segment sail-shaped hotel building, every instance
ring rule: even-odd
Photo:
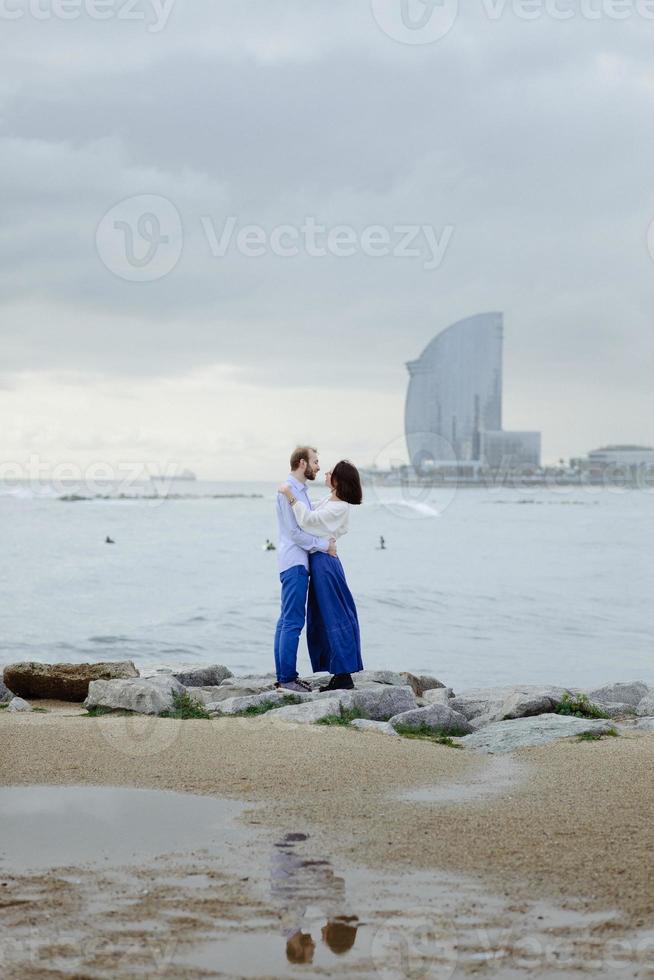
[[[407,364],[410,375],[405,414],[405,432],[410,461],[416,471],[421,474],[434,468],[449,467],[476,469],[486,466],[496,469],[505,466],[540,466],[540,432],[510,432],[502,430],[502,387],[503,313],[484,313],[459,321],[437,335],[428,345],[418,359]]]

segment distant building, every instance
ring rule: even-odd
[[[405,413],[405,432],[411,465],[420,475],[453,468],[473,473],[484,467],[495,469],[527,465],[540,467],[540,432],[506,432],[502,430],[502,385],[503,317],[502,313],[485,313],[459,321],[436,336],[425,349],[419,359],[407,364],[410,376]]]
[[[654,448],[635,445],[610,445],[590,452],[587,457],[574,459],[570,461],[573,468],[593,478],[609,477],[614,478],[622,476],[629,478],[633,477],[639,472],[654,472]]]

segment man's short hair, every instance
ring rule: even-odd
[[[298,469],[301,461],[305,460],[308,466],[310,461],[309,454],[312,452],[317,454],[317,448],[306,446],[300,446],[295,449],[291,455],[290,460],[290,468],[292,472]]]

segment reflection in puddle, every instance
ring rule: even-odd
[[[321,941],[336,955],[346,954],[354,945],[357,933],[358,917],[346,912],[345,880],[335,874],[329,861],[322,859],[311,859],[304,854],[301,845],[308,840],[308,835],[301,833],[289,833],[273,846],[270,895],[273,906],[281,911],[282,932],[286,939],[286,955],[289,962],[297,964],[313,962],[316,946],[312,930],[316,917],[324,916],[324,923],[320,928]]]
[[[335,867],[307,833],[296,831],[274,837],[237,821],[241,805],[205,797],[151,791],[86,787],[32,787],[0,790],[4,825],[0,848],[0,928],[6,937],[0,945],[3,980],[42,980],[43,976],[105,978],[284,977],[370,977],[376,980],[439,980],[477,972],[496,978],[535,976],[560,980],[583,972],[594,977],[648,977],[654,964],[654,934],[625,935],[616,915],[561,909],[542,902],[488,891],[477,878],[406,869],[402,874]]]

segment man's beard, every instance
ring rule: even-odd
[[[305,470],[305,478],[312,481],[315,480],[317,474],[314,469],[309,466],[307,466]]]

